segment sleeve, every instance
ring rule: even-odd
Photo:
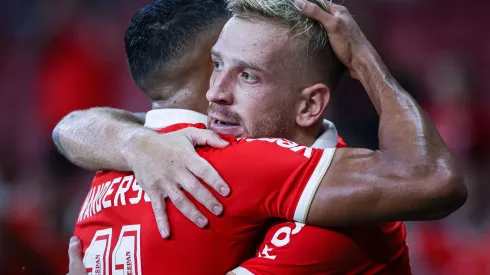
[[[224,206],[229,211],[234,211],[238,214],[249,216],[254,216],[264,219],[277,217],[300,222],[304,222],[315,194],[334,156],[335,148],[323,149],[315,149],[299,145],[293,142],[283,139],[271,138],[257,139],[245,138],[223,149],[209,149],[203,155],[230,186],[232,191],[231,197],[236,203]]]

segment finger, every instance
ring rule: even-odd
[[[82,254],[82,249],[80,240],[76,237],[72,237],[70,240],[68,252],[69,260],[69,274],[74,275],[86,275],[87,273],[85,267],[83,263]]]
[[[202,158],[196,153],[190,156],[190,160],[188,162],[187,169],[191,172],[197,177],[201,179],[220,194],[224,196],[228,196],[230,192],[230,188],[219,174],[209,162]]]
[[[163,238],[168,238],[170,235],[170,227],[167,214],[166,211],[166,207],[164,194],[156,195],[152,195],[159,192],[157,191],[152,191],[150,196],[148,192],[152,206],[157,224],[157,226],[162,237]]]
[[[187,197],[181,189],[174,183],[170,184],[165,184],[167,185],[160,184],[175,206],[183,215],[198,226],[202,228],[207,227],[208,220]]]
[[[229,142],[223,139],[216,133],[211,130],[200,129],[196,128],[187,128],[187,133],[189,137],[194,145],[205,146],[207,145],[216,148],[223,148],[229,145]]]
[[[179,181],[180,185],[186,190],[196,199],[210,211],[216,215],[220,215],[223,211],[223,207],[221,204],[205,186],[189,171],[186,175],[182,175]]]
[[[324,10],[316,4],[310,2],[305,0],[295,0],[296,5],[300,8],[305,15],[320,22],[320,23],[326,27],[325,25],[328,25],[331,21],[335,19],[335,17],[331,14]]]
[[[328,8],[328,13],[332,14],[332,15],[336,16],[340,13],[342,12],[346,12],[347,10],[348,9],[344,6],[337,4],[333,3],[330,1],[325,1]]]

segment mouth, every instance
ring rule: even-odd
[[[225,127],[232,127],[239,126],[239,124],[230,122],[217,119],[215,119],[213,120],[213,124],[214,124],[218,126]]]
[[[210,129],[211,129],[218,133],[232,136],[237,137],[239,137],[243,135],[243,130],[240,124],[234,122],[218,119],[213,118],[211,121],[211,125],[209,125]]]

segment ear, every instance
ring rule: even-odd
[[[320,119],[323,119],[323,115],[326,107],[328,105],[330,98],[330,89],[324,84],[319,83],[302,90],[300,102],[296,118],[296,122],[299,126],[306,127],[312,126],[314,124]]]

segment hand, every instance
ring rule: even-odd
[[[77,237],[72,237],[70,240],[68,252],[69,260],[69,274],[67,275],[88,275],[88,274],[83,263],[82,254],[82,249],[80,241]]]
[[[328,33],[329,40],[333,50],[339,59],[349,70],[352,77],[358,79],[354,62],[365,50],[374,51],[374,49],[362,32],[350,13],[344,6],[334,4],[324,0],[330,11],[325,11],[317,5],[305,0],[296,0],[296,3],[305,15],[320,22]]]
[[[196,153],[194,146],[202,146],[207,145],[217,148],[222,148],[228,146],[228,142],[223,140],[214,131],[194,128],[188,128],[175,132],[162,134],[143,132],[134,136],[127,148],[127,160],[143,190],[147,193],[151,201],[158,227],[162,237],[167,238],[170,234],[170,229],[166,212],[165,197],[168,196],[183,215],[200,227],[206,227],[208,220],[186,196],[181,189],[181,187],[187,191],[210,211],[219,216],[223,211],[223,206],[199,180],[200,178],[221,195],[226,196],[230,193],[230,188],[210,164]]]

